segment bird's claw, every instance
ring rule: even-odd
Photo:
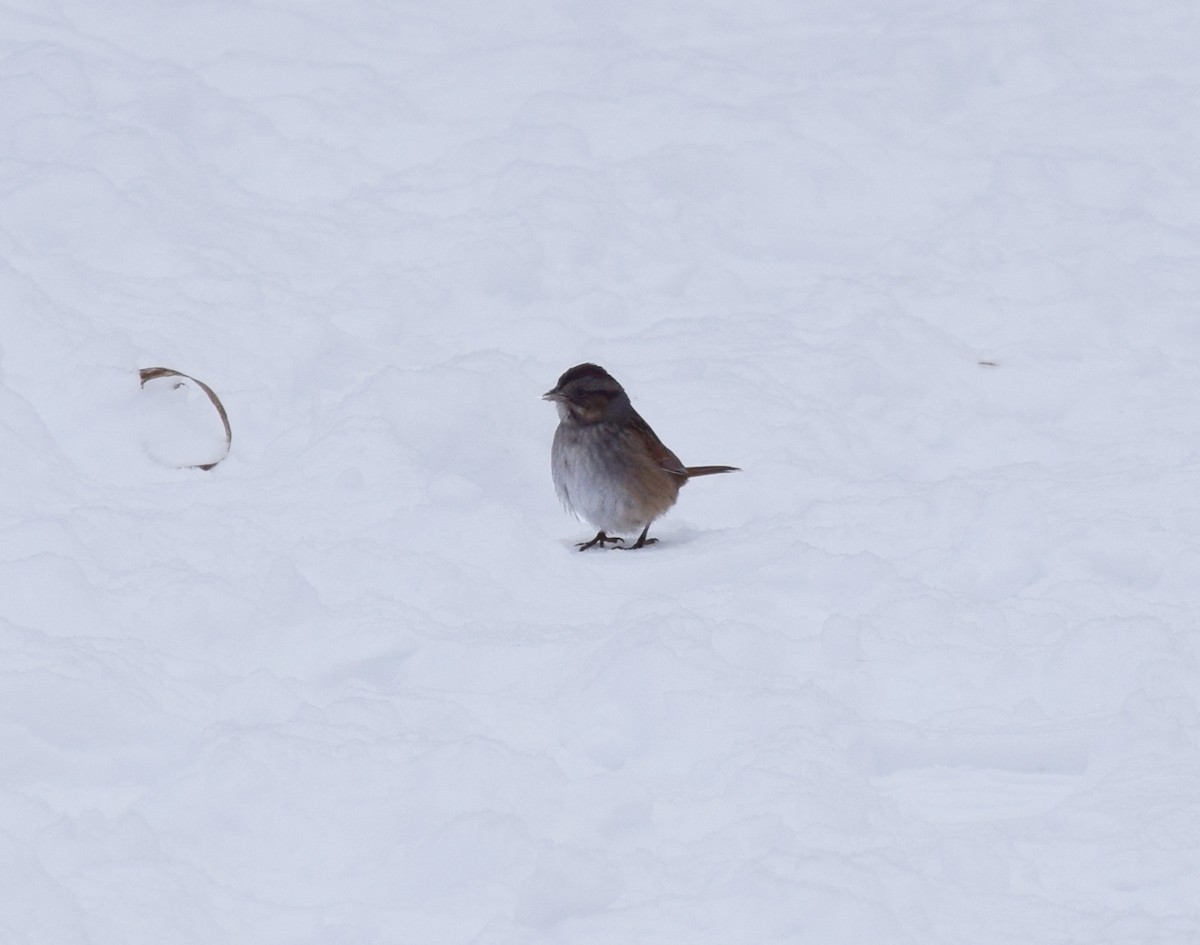
[[[608,537],[605,532],[600,531],[594,538],[586,542],[578,543],[577,546],[580,551],[584,551],[599,544],[602,547],[610,543],[614,545],[624,543],[624,539],[620,537]]]

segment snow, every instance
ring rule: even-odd
[[[1200,501],[1197,497],[1200,252],[1200,15],[1191,3],[865,2],[402,4],[289,0],[8,0],[0,9],[0,612],[0,937],[13,945],[487,943],[1192,943],[1200,940]],[[743,472],[690,484],[647,550],[574,552],[587,530],[557,507],[548,471],[555,414],[538,396],[583,359],[605,365],[685,463],[735,463]],[[223,452],[221,421],[196,385],[138,381],[139,368],[169,366],[211,385],[230,413],[232,452],[210,472],[187,467]]]

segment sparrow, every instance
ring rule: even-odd
[[[551,454],[552,475],[557,495],[566,509],[600,530],[593,539],[577,544],[581,551],[597,546],[624,544],[624,539],[607,533],[641,533],[629,551],[658,541],[647,537],[649,526],[675,503],[680,487],[693,477],[735,471],[739,468],[725,465],[687,467],[668,449],[633,407],[625,390],[604,368],[590,362],[571,367],[542,398],[555,404],[560,420],[554,436]]]

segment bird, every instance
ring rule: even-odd
[[[542,398],[555,404],[559,419],[551,450],[551,469],[556,492],[566,509],[599,530],[594,539],[576,544],[579,550],[626,543],[619,535],[640,532],[636,542],[624,550],[634,550],[658,541],[647,537],[649,526],[675,503],[680,488],[692,478],[736,471],[738,467],[723,465],[687,467],[666,447],[632,405],[624,388],[601,365],[585,363],[569,368]]]

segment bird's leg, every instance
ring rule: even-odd
[[[636,542],[626,550],[632,550],[644,547],[646,545],[652,544],[657,542],[658,538],[647,538],[649,524],[647,524]]]
[[[599,531],[592,540],[577,544],[577,546],[581,552],[599,544],[602,547],[609,543],[616,544],[625,542],[623,538],[617,537],[608,537],[604,531]]]

